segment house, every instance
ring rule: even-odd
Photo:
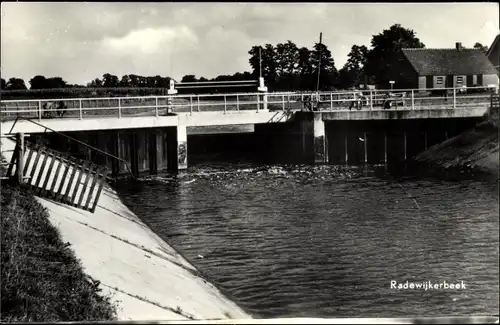
[[[499,50],[500,42],[499,43],[500,38],[500,34],[498,34],[495,38],[492,44],[488,50],[486,55],[496,68],[497,70],[497,75],[500,71],[500,63],[499,65],[500,58],[500,54]]]
[[[451,88],[498,85],[499,83],[498,72],[495,67],[482,50],[478,49],[464,49],[460,43],[456,43],[456,47],[452,49],[402,49],[394,58],[391,71],[388,71],[388,76],[395,81],[394,88],[406,89]]]

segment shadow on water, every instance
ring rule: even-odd
[[[259,165],[241,161],[232,164],[208,165],[199,164],[177,175],[164,174],[134,182],[121,182],[116,185],[124,202],[161,237],[178,250],[210,280],[246,310],[258,317],[395,317],[465,315],[490,315],[498,311],[498,184],[478,175],[454,173],[434,175],[410,164],[372,167],[277,165]],[[464,282],[468,287],[463,290],[398,290],[391,288],[391,281],[403,282],[407,280],[417,282]]]

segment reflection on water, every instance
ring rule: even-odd
[[[490,315],[498,311],[498,269],[498,184],[473,179],[441,180],[424,177],[393,176],[383,171],[361,172],[356,169],[334,167],[280,166],[254,167],[247,165],[233,165],[229,167],[198,167],[176,177],[164,175],[155,179],[118,185],[125,203],[158,234],[182,253],[215,284],[222,289],[242,307],[257,317],[337,317],[358,316],[393,317],[461,315]],[[391,281],[465,282],[466,290],[395,290],[390,288]]]

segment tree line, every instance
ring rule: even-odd
[[[257,80],[261,74],[265,81],[266,85],[270,91],[302,91],[346,89],[363,84],[376,84],[382,87],[388,87],[388,82],[392,78],[389,72],[392,59],[401,48],[425,48],[425,44],[421,42],[414,31],[403,27],[399,24],[394,24],[387,29],[372,37],[369,49],[364,45],[353,45],[349,53],[347,62],[339,71],[336,67],[331,52],[325,44],[315,43],[311,50],[306,47],[299,47],[290,40],[285,43],[258,45],[253,46],[248,53],[251,72],[236,73],[232,75],[221,75],[211,79],[202,77],[198,78],[194,75],[185,75],[180,82],[213,81],[244,81]],[[96,78],[85,85],[75,85],[69,84],[60,77],[47,78],[39,75],[29,80],[30,90],[56,89],[90,89],[94,91],[119,88],[143,90],[147,89],[162,93],[169,87],[170,77],[154,76],[141,76],[133,74],[125,75],[121,77],[107,73],[100,78]],[[234,92],[252,92],[256,90],[256,85],[247,87],[218,87],[179,89],[179,93]],[[24,79],[16,78],[11,78],[7,81],[1,78],[1,90],[27,90]],[[477,42],[473,47],[487,52],[487,47]]]

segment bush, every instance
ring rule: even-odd
[[[102,297],[100,293],[99,282],[85,275],[79,261],[69,247],[69,243],[62,243],[57,229],[50,223],[47,212],[26,189],[8,185],[2,183],[1,194],[1,310],[0,321],[5,322],[21,322],[34,321],[39,322],[72,321],[115,320],[116,306],[111,303],[109,297]]]

